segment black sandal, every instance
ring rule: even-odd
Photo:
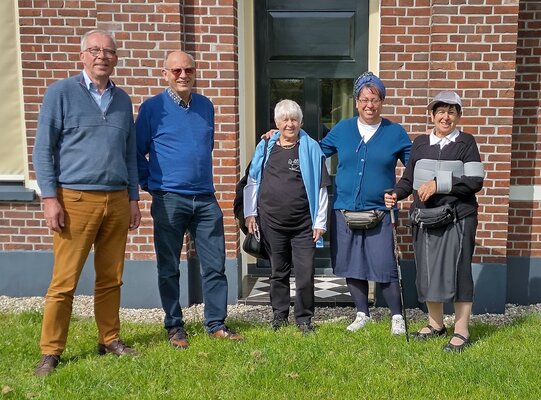
[[[430,338],[444,336],[447,334],[447,330],[445,326],[438,330],[433,327],[429,324],[425,327],[429,329],[429,332],[424,333],[420,332],[423,328],[420,330],[416,332],[411,333],[411,337],[412,337],[418,340],[425,340]]]
[[[471,341],[467,338],[460,334],[456,333],[455,332],[451,338],[451,341],[453,337],[457,337],[463,341],[463,343],[459,345],[453,345],[450,340],[443,348],[444,351],[449,352],[462,352],[465,348],[471,344]]]

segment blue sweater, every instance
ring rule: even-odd
[[[35,146],[33,152],[33,162],[42,197],[57,197],[57,186],[78,190],[112,191],[128,189],[130,200],[138,200],[137,173],[135,139],[132,104],[128,95],[121,88],[113,87],[111,92],[112,98],[104,113],[93,99],[85,84],[82,74],[56,82],[47,89],[39,115]]]
[[[406,132],[400,125],[383,118],[380,126],[368,143],[362,141],[357,124],[358,117],[340,121],[320,142],[321,148],[327,157],[338,153],[338,163],[335,182],[334,209],[357,210],[385,210],[384,189],[394,188],[396,181],[395,169],[399,158],[405,166],[408,160],[411,147],[411,141]]]
[[[166,91],[163,92],[145,101],[140,108],[136,123],[137,141],[137,160],[140,186],[144,191],[153,190],[168,191],[187,195],[214,193],[212,166],[212,154],[214,143],[214,107],[210,100],[204,96],[192,92],[189,109],[182,108],[173,101]]]

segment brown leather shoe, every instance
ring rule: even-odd
[[[169,342],[172,347],[176,349],[186,349],[190,346],[186,338],[186,333],[183,327],[174,327],[167,330]]]
[[[243,341],[244,339],[242,336],[236,333],[227,327],[223,327],[225,328],[209,334],[211,337],[224,339],[228,339],[234,341]]]
[[[124,344],[121,340],[116,340],[108,345],[103,344],[99,343],[97,349],[99,355],[104,355],[110,353],[119,356],[131,356],[135,357],[140,355],[138,352]]]
[[[39,363],[37,367],[34,372],[37,377],[43,377],[47,376],[53,372],[59,363],[60,359],[59,355],[42,355]]]

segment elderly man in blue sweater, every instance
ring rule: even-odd
[[[170,345],[177,349],[186,349],[188,345],[180,303],[179,266],[184,234],[189,231],[195,242],[196,249],[201,265],[205,307],[204,322],[207,331],[212,337],[234,340],[242,340],[241,336],[234,332],[225,325],[227,310],[227,280],[225,274],[225,244],[222,212],[214,194],[212,163],[212,153],[214,145],[214,107],[209,99],[191,91],[195,81],[196,66],[193,57],[183,51],[174,51],[167,56],[162,73],[169,87],[161,93],[147,100],[141,105],[136,123],[137,141],[137,156],[140,187],[152,195],[151,213],[154,221],[154,242],[157,260],[159,293],[165,314],[164,323]]]
[[[137,229],[141,216],[138,206],[137,167],[132,104],[128,95],[109,79],[117,62],[116,45],[111,35],[105,31],[95,30],[87,33],[82,37],[80,59],[84,67],[81,74],[55,83],[46,91],[40,113],[33,155],[33,162],[44,207],[44,214],[47,226],[54,232],[53,244],[54,264],[50,285],[46,295],[40,343],[42,358],[35,372],[40,377],[53,372],[65,347],[71,314],[73,297],[83,266],[92,246],[94,246],[95,282],[94,309],[99,338],[98,354],[137,355],[135,351],[123,343],[119,338],[120,322],[119,318],[120,294],[128,229]]]

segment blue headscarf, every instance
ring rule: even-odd
[[[353,93],[355,99],[357,99],[360,92],[363,88],[365,86],[369,83],[373,85],[378,89],[381,99],[385,99],[386,94],[386,90],[384,85],[382,81],[375,75],[371,72],[368,71],[359,76],[356,80],[354,84],[354,88]]]

